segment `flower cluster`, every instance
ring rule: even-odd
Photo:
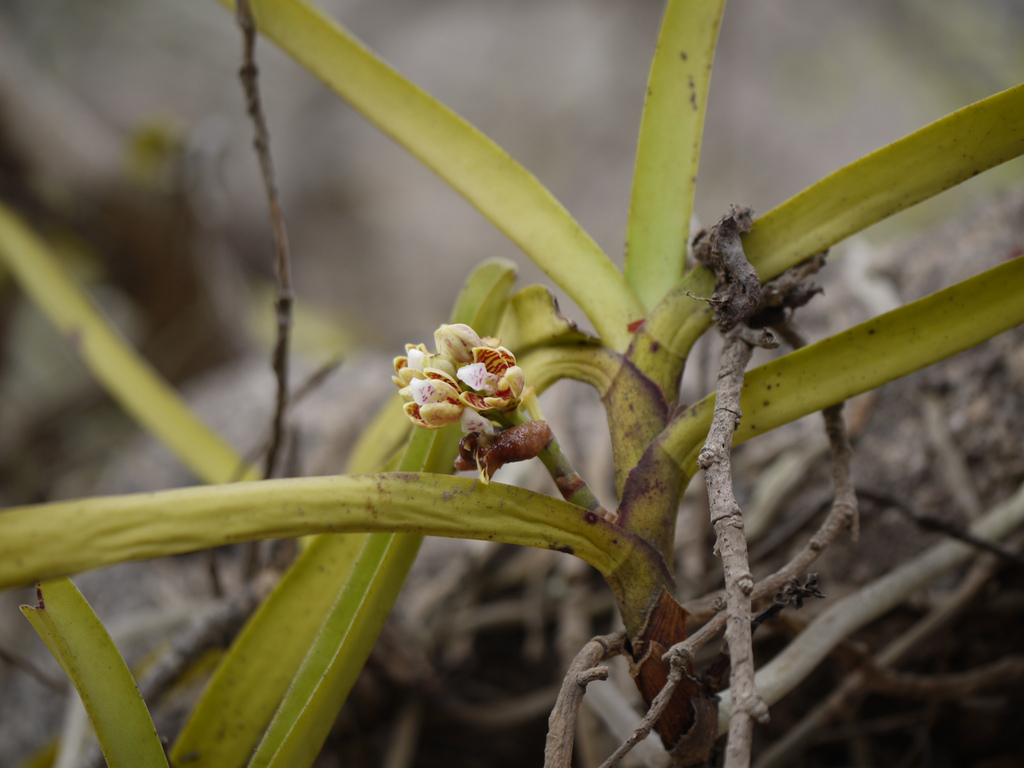
[[[523,370],[517,366],[514,355],[495,338],[479,336],[468,324],[442,325],[434,334],[436,352],[430,353],[423,344],[406,345],[407,354],[394,359],[396,374],[393,378],[405,400],[404,411],[413,422],[423,428],[436,429],[461,421],[463,432],[494,433],[494,426],[485,413],[489,411],[509,411],[518,407],[525,385]]]

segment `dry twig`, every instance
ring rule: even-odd
[[[726,346],[722,354],[714,416],[708,438],[698,457],[698,464],[705,472],[712,522],[716,532],[716,552],[722,557],[725,576],[726,616],[726,635],[732,666],[731,683],[737,703],[731,719],[726,754],[726,768],[738,768],[749,765],[753,720],[766,721],[769,709],[755,689],[751,629],[751,600],[754,582],[749,566],[741,512],[734,496],[730,461],[732,438],[739,421],[739,397],[745,370],[755,343],[769,343],[763,334],[753,339],[749,329],[741,325],[727,336]]]
[[[275,253],[275,273],[277,288],[275,307],[277,334],[272,361],[277,383],[271,443],[266,455],[264,477],[269,478],[273,476],[282,439],[284,421],[288,400],[288,362],[293,296],[290,272],[290,260],[287,234],[279,197],[269,143],[269,134],[258,87],[258,72],[254,57],[256,26],[248,0],[237,0],[237,20],[243,34],[243,63],[239,73],[245,92],[248,111],[254,124],[254,145],[259,161],[268,201]]]
[[[545,768],[570,768],[572,764],[573,746],[578,712],[587,686],[590,682],[607,679],[609,671],[607,667],[599,667],[600,662],[623,653],[626,636],[624,632],[595,637],[580,650],[563,679],[562,686],[549,719],[549,727],[545,748]]]
[[[993,556],[985,556],[978,561],[956,589],[939,605],[871,659],[871,668],[884,671],[894,665],[919,643],[935,634],[958,615],[965,605],[973,599],[989,580],[994,572],[997,561]],[[775,768],[789,763],[811,736],[853,706],[853,702],[863,695],[867,678],[865,670],[856,670],[845,677],[827,699],[810,709],[807,715],[781,738],[765,751],[757,763],[757,768]]]
[[[777,347],[774,337],[766,331],[755,333],[744,324],[761,303],[761,287],[757,274],[744,257],[740,236],[750,228],[750,210],[733,208],[712,230],[698,258],[716,273],[716,289],[713,303],[720,330],[726,335],[718,376],[714,416],[707,440],[696,461],[705,472],[712,523],[716,532],[715,552],[722,557],[725,577],[726,616],[726,635],[732,666],[731,680],[736,702],[730,722],[725,764],[727,768],[740,768],[749,765],[754,720],[767,721],[768,707],[755,689],[751,632],[753,579],[750,572],[741,511],[734,496],[731,466],[732,438],[740,418],[739,400],[745,371],[754,346]]]

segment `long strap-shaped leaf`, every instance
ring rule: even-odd
[[[376,534],[368,536],[351,578],[340,594],[249,764],[253,768],[299,768],[312,765],[367,658],[402,587],[422,542],[423,536],[404,534]]]
[[[644,315],[640,301],[615,266],[548,190],[532,175],[481,132],[392,69],[334,21],[303,0],[256,0],[252,5],[259,30],[448,183],[526,253],[556,283],[581,307],[606,343],[622,352],[631,338],[628,325]],[[229,8],[232,0],[219,0]]]
[[[1024,84],[995,95],[953,113],[833,173],[756,220],[752,232],[742,241],[746,255],[765,282],[838,241],[1024,152]],[[714,321],[708,305],[689,296],[710,297],[715,280],[704,267],[697,267],[650,313],[645,330],[663,347],[665,356],[685,357],[693,343]],[[660,365],[667,369],[676,363],[671,358]]]
[[[296,537],[312,533],[385,531],[489,540],[571,551],[606,574],[613,573],[635,545],[621,530],[600,520],[586,520],[582,508],[545,495],[493,482],[486,486],[473,479],[422,473],[389,473],[377,475],[330,476],[194,487],[142,494],[94,498],[11,508],[0,513],[0,589],[131,560],[154,558],[260,538]]]
[[[1024,84],[965,107],[833,173],[756,220],[752,231],[744,240],[744,253],[765,281],[806,258],[829,247],[844,238],[993,167],[1024,153]]]
[[[83,596],[68,578],[41,583],[37,588],[38,606],[21,606],[21,610],[50,650],[75,687],[88,714],[108,765],[112,768],[166,768],[168,764],[151,718],[127,666],[103,625]]]
[[[699,162],[711,69],[725,0],[670,0],[666,8],[649,78],[639,137],[628,225],[625,275],[647,308],[653,308],[684,275],[688,236]]]
[[[318,536],[302,554],[249,621],[219,664],[203,695],[174,744],[171,757],[174,764],[188,764],[200,768],[236,768],[243,766],[259,741],[342,587],[350,575],[367,538],[366,533],[339,536]]]
[[[131,349],[61,269],[45,244],[8,209],[0,203],[0,261],[7,266],[28,298],[38,307],[112,397],[138,422],[162,441],[176,457],[198,477],[207,482],[227,482],[238,475],[241,460],[233,449],[203,423],[149,365]],[[251,470],[243,476],[253,480],[257,474]]]
[[[1024,257],[1017,257],[1009,262],[749,371],[746,376],[741,398],[742,420],[734,436],[735,444],[866,391],[944,359],[1024,322]],[[689,476],[696,472],[696,454],[705,439],[715,403],[713,394],[688,409],[665,430],[663,444]]]

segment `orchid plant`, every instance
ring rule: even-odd
[[[0,513],[0,588],[37,583],[38,605],[24,609],[81,693],[110,766],[168,765],[129,672],[68,576],[88,569],[258,539],[316,534],[226,653],[170,752],[170,764],[196,766],[311,766],[399,591],[424,535],[474,538],[568,551],[599,569],[617,598],[638,686],[650,704],[672,671],[662,654],[687,636],[687,612],[675,599],[672,563],[676,513],[711,425],[715,394],[691,405],[678,403],[680,381],[690,348],[715,322],[715,276],[701,263],[688,269],[689,229],[710,70],[725,0],[669,0],[653,61],[639,140],[624,272],[619,269],[535,178],[477,130],[394,71],[334,21],[303,0],[252,2],[257,29],[453,186],[576,301],[597,331],[589,336],[560,314],[548,289],[538,285],[514,291],[515,265],[503,260],[487,261],[468,278],[448,323],[435,332],[435,351],[414,343],[394,363],[398,392],[363,435],[344,476],[260,481],[254,469],[235,483],[239,457],[204,426],[120,339],[55,263],[47,245],[9,209],[0,207],[0,257],[12,276],[61,331],[76,339],[76,351],[113,396],[209,485],[133,496],[85,499],[9,509]],[[741,247],[760,284],[769,281],[846,237],[1024,151],[1024,85],[973,104],[847,166],[751,222]],[[1024,259],[1015,260],[748,372],[740,403],[743,417],[732,439],[736,444],[951,355],[1024,321]],[[538,406],[537,394],[565,377],[594,386],[605,404],[615,466],[616,511],[607,511],[563,455]],[[694,686],[683,684],[657,724],[661,740],[684,761],[694,727],[721,728]],[[537,456],[546,464],[563,500],[490,481],[500,464]],[[450,477],[454,468],[475,468],[476,478]],[[719,716],[728,719],[728,696],[723,696]]]

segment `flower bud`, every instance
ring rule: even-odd
[[[481,345],[481,338],[471,327],[465,324],[451,324],[440,326],[434,334],[435,344],[438,354],[444,355],[450,358],[458,364],[464,364],[474,361],[473,350]]]

